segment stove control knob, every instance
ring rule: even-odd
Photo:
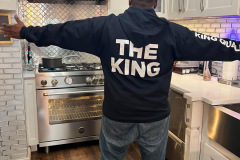
[[[44,85],[42,86],[47,85],[47,80],[41,80],[41,85]]]
[[[86,84],[91,84],[92,83],[92,79],[89,77],[87,77],[86,80]]]
[[[73,79],[70,77],[66,77],[65,79],[65,83],[69,85],[71,85],[73,83]]]
[[[56,86],[58,83],[59,82],[55,79],[54,78],[51,82],[53,86]]]

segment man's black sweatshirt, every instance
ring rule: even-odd
[[[158,121],[167,117],[170,113],[170,107],[167,99],[170,85],[173,65],[174,61],[217,60],[225,61],[240,60],[240,51],[239,44],[234,41],[213,37],[194,32],[180,25],[170,22],[163,18],[158,17],[153,9],[143,9],[131,7],[118,16],[112,14],[108,16],[91,18],[83,20],[71,21],[61,24],[49,25],[42,27],[23,27],[20,32],[21,38],[34,43],[38,46],[44,46],[55,45],[65,49],[86,52],[98,56],[101,60],[103,68],[105,80],[104,86],[105,92],[105,96],[103,106],[103,114],[113,120],[123,122],[131,122],[142,123]]]

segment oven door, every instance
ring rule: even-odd
[[[39,137],[40,147],[49,146],[60,144],[64,144],[74,142],[78,142],[82,141],[98,139],[101,127],[102,105],[104,97],[104,92],[103,87],[82,87],[80,88],[54,89],[44,90],[37,90],[38,121]]]

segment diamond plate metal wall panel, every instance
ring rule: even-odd
[[[31,3],[26,0],[19,0],[19,8],[18,12],[20,19],[24,22],[26,26],[43,26],[49,24],[63,23],[67,21],[83,19],[100,16],[107,16],[107,1],[102,2],[99,4],[94,0],[83,1],[67,2],[67,1],[59,3],[58,2],[48,3]],[[55,46],[43,47],[38,47],[34,44],[30,44],[33,55],[33,60],[35,65],[41,62],[41,57],[65,57],[64,60],[65,63],[73,63],[90,62],[88,63],[100,62],[99,58],[93,55],[86,53],[82,52],[78,52],[64,49]]]

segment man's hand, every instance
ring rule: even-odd
[[[17,23],[18,24],[12,24],[14,25],[8,24],[3,24],[2,28],[1,26],[0,29],[0,33],[3,33],[4,35],[4,37],[10,37],[12,38],[21,39],[20,34],[20,30],[23,29],[21,28],[25,26],[23,22],[21,21],[17,15],[16,13],[14,16],[14,17]]]

